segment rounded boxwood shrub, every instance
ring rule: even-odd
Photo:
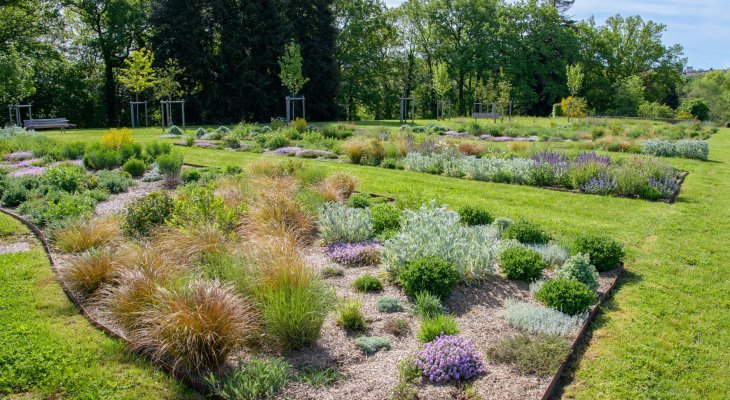
[[[169,195],[163,192],[155,192],[136,200],[128,205],[126,209],[123,227],[124,232],[129,236],[133,237],[149,235],[155,227],[162,225],[170,219],[175,208],[174,201]]]
[[[139,178],[139,177],[143,176],[147,169],[146,164],[141,159],[131,158],[124,163],[123,167],[123,171],[135,178]]]
[[[546,244],[551,238],[538,224],[525,220],[519,220],[511,225],[504,231],[503,236],[504,239],[513,239],[525,244]]]
[[[584,284],[591,290],[596,291],[599,286],[598,278],[599,276],[595,266],[591,265],[589,256],[586,254],[580,253],[567,259],[565,263],[556,272],[555,277],[575,280]]]
[[[489,225],[493,222],[493,218],[491,214],[486,210],[471,206],[467,206],[459,210],[460,220],[465,224],[470,226]]]
[[[370,274],[364,274],[356,279],[353,284],[354,288],[359,292],[377,292],[382,290],[383,286],[382,282],[376,277]]]
[[[401,211],[395,206],[388,203],[380,203],[370,207],[371,215],[371,221],[374,233],[376,234],[380,234],[387,231],[395,231],[400,228],[400,223]]]
[[[536,299],[548,307],[555,309],[571,316],[581,314],[587,311],[591,305],[597,301],[597,295],[584,284],[574,280],[562,278],[546,281],[535,295]]]
[[[447,298],[460,279],[458,271],[445,261],[430,257],[425,257],[407,263],[402,269],[399,274],[399,279],[405,293],[410,297],[414,297],[421,292],[428,292],[441,299]]]
[[[625,256],[624,250],[622,244],[610,238],[603,236],[580,236],[574,243],[571,250],[574,254],[583,253],[587,254],[590,258],[590,263],[595,266],[598,271],[608,271],[617,268],[623,260]]]
[[[182,179],[184,183],[194,182],[198,181],[201,177],[201,172],[196,169],[188,169],[182,172]]]
[[[527,281],[533,281],[540,277],[543,270],[547,268],[547,264],[543,260],[539,253],[530,249],[519,246],[505,249],[500,256],[500,266],[502,271],[508,279]]]

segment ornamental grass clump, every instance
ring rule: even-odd
[[[440,298],[426,291],[423,291],[416,294],[414,300],[414,305],[413,309],[416,314],[424,318],[432,318],[444,313],[444,310]]]
[[[599,285],[598,280],[599,276],[595,267],[591,265],[589,256],[587,254],[579,253],[569,258],[560,268],[556,270],[555,278],[560,278],[571,279],[583,283],[590,289],[594,291],[598,291]]]
[[[385,242],[383,250],[383,259],[391,276],[397,278],[402,270],[408,263],[427,257],[443,261],[453,267],[458,273],[461,280],[468,282],[483,280],[494,271],[496,248],[499,236],[498,231],[490,226],[467,227],[462,224],[457,213],[431,202],[417,210],[403,210],[401,232]]]
[[[254,180],[254,185],[257,189],[249,206],[241,236],[246,236],[252,234],[256,236],[265,236],[277,232],[287,232],[295,236],[299,242],[309,242],[316,229],[316,225],[312,219],[297,202],[295,196],[298,187],[295,178],[287,176],[269,178],[265,177]]]
[[[502,317],[506,320],[509,325],[528,333],[537,334],[567,336],[575,333],[584,322],[587,317],[587,314],[572,316],[568,315],[556,310],[538,305],[512,299],[508,299],[505,303],[505,309],[502,313]]]
[[[456,318],[450,315],[440,314],[433,317],[423,319],[417,337],[422,343],[427,343],[432,341],[436,338],[443,335],[457,335],[460,331]]]
[[[365,274],[355,279],[353,283],[353,287],[359,292],[363,293],[374,292],[379,292],[382,290],[383,286],[382,282],[376,277],[370,274]]]
[[[89,220],[78,220],[56,229],[52,229],[52,237],[55,245],[61,252],[68,253],[80,253],[92,249],[101,247],[118,239],[121,235],[121,231],[118,218],[114,217],[100,217]]]
[[[240,349],[243,345],[257,336],[259,328],[259,318],[253,304],[237,295],[232,287],[216,281],[195,280],[176,290],[158,288],[155,298],[155,305],[145,310],[140,317],[141,327],[131,333],[131,346],[150,353],[156,360],[170,363],[172,368],[194,374],[218,370],[231,352]]]
[[[104,285],[111,283],[115,277],[118,267],[115,261],[115,256],[112,252],[103,250],[93,250],[77,256],[71,260],[68,267],[63,270],[63,277],[70,287],[84,296],[89,297],[93,295]]]
[[[351,208],[339,203],[330,202],[323,205],[320,209],[318,218],[321,238],[325,243],[346,242],[354,243],[357,242],[363,242],[369,239],[373,236],[373,230],[370,211],[366,209]]]
[[[380,255],[382,247],[379,243],[371,241],[357,243],[334,243],[329,245],[326,250],[327,255],[336,262],[349,267],[358,267],[379,265],[380,261]]]
[[[338,308],[337,324],[347,331],[350,332],[358,332],[365,331],[367,327],[367,321],[361,310],[362,302],[356,299],[348,299]]]
[[[464,338],[457,336],[441,336],[430,342],[425,344],[422,350],[416,353],[414,360],[415,366],[420,370],[423,377],[434,383],[443,383],[462,382],[471,380],[486,372],[482,357],[475,350],[471,342]]]

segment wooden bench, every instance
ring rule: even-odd
[[[77,126],[70,123],[67,119],[63,118],[53,118],[51,119],[36,119],[24,120],[24,126],[28,129],[58,129],[73,128]]]
[[[501,117],[501,114],[497,113],[492,113],[486,112],[478,113],[476,112],[472,115],[474,119],[496,119]]]

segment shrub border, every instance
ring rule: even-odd
[[[615,269],[607,272],[615,272],[616,274],[609,288],[601,295],[597,304],[591,310],[588,317],[582,326],[571,346],[571,352],[561,364],[552,379],[549,385],[541,398],[543,400],[548,400],[552,399],[561,385],[560,382],[566,369],[573,359],[578,353],[579,348],[590,326],[594,321],[600,310],[600,308],[612,293],[625,271],[624,264]]]
[[[27,227],[40,242],[50,264],[55,279],[71,302],[80,309],[82,315],[95,327],[110,337],[121,341],[128,345],[130,344],[129,340],[117,332],[100,322],[92,316],[62,278],[56,263],[48,240],[45,235],[37,226],[11,210],[0,207],[1,212],[17,220]],[[597,304],[592,309],[571,346],[571,352],[564,362],[559,367],[541,398],[543,400],[551,399],[560,385],[563,374],[577,352],[588,329],[599,312],[600,308],[615,288],[625,271],[624,266],[622,265],[610,272],[616,272],[616,276],[608,289],[601,295]],[[221,399],[210,391],[210,387],[203,382],[192,377],[174,370],[164,363],[155,362],[148,354],[138,351],[134,351],[146,359],[152,364],[164,370],[174,378],[186,385],[191,389],[205,396],[212,396],[212,398]]]
[[[81,313],[90,324],[112,338],[123,342],[128,349],[131,342],[119,333],[104,324],[91,315],[78,298],[62,278],[55,260],[48,240],[44,233],[34,224],[23,217],[8,209],[0,207],[0,212],[13,218],[27,227],[40,242],[49,262],[55,280],[63,290],[66,296],[81,312]],[[176,380],[187,386],[194,391],[207,397],[211,396],[216,399],[221,399],[210,391],[210,387],[203,382],[188,375],[174,370],[165,363],[156,362],[147,354],[141,351],[133,351],[146,359],[153,365],[165,371]]]

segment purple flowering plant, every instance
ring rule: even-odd
[[[416,353],[413,362],[420,370],[423,377],[432,383],[444,383],[468,381],[486,372],[482,357],[475,350],[471,342],[463,337],[442,335],[430,342],[425,344],[421,350]]]
[[[6,155],[5,158],[6,161],[20,161],[33,158],[33,153],[30,151],[22,151],[20,152],[14,152]]]
[[[649,185],[658,190],[661,194],[662,198],[671,198],[676,193],[679,188],[679,181],[669,176],[664,176],[659,178],[650,177],[648,181]]]
[[[581,189],[584,193],[603,195],[608,195],[614,193],[617,187],[616,179],[614,175],[608,172],[603,171],[597,175],[591,178],[588,181],[581,185]]]
[[[380,263],[380,255],[382,247],[380,244],[374,241],[368,241],[357,243],[334,243],[327,246],[326,252],[328,256],[338,263],[351,267],[359,267],[376,265]]]
[[[576,157],[573,163],[577,165],[596,164],[608,167],[611,165],[611,158],[607,156],[603,156],[599,155],[595,152],[583,152]]]

